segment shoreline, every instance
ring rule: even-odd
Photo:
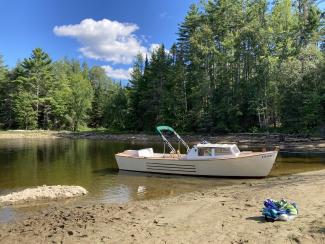
[[[0,224],[0,243],[20,243],[40,242],[95,243],[101,242],[108,243],[195,243],[199,241],[205,243],[325,243],[325,187],[325,170],[287,176],[248,181],[242,180],[241,184],[208,189],[207,190],[182,194],[178,196],[155,200],[136,201],[123,204],[106,204],[63,206],[50,207],[14,223]],[[265,222],[260,212],[263,202],[267,198],[292,200],[298,202],[299,214],[297,218],[289,222]]]
[[[254,134],[250,133],[239,133],[237,134],[231,134],[211,136],[207,135],[181,135],[185,141],[186,141],[190,144],[194,144],[204,140],[214,143],[215,142],[221,143],[236,144],[242,149],[254,147],[257,148],[266,148],[271,149],[278,145],[281,151],[290,152],[310,152],[325,153],[325,138],[316,137],[304,138],[293,135],[277,134],[268,134],[258,133]],[[126,133],[124,134],[118,134],[103,132],[80,132],[58,131],[53,131],[33,130],[29,131],[19,130],[13,130],[11,131],[0,131],[0,139],[55,139],[59,138],[78,139],[105,140],[138,143],[161,142],[161,138],[157,135],[139,133],[135,134]]]

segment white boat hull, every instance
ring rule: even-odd
[[[138,157],[134,157],[121,153],[115,155],[118,166],[120,170],[124,170],[144,172],[176,174],[186,175],[209,176],[243,177],[265,177],[270,173],[276,158],[278,151],[270,151],[268,152],[246,154],[236,157],[230,157],[207,159],[195,159],[191,160],[187,159],[182,159],[167,157],[169,158]]]

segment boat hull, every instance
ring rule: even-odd
[[[244,177],[265,177],[270,173],[276,158],[278,151],[270,151],[251,155],[229,158],[217,158],[206,160],[199,159],[187,160],[168,158],[156,158],[134,157],[125,156],[123,153],[114,155],[120,170],[125,170],[143,172],[175,174],[187,175],[208,176]]]

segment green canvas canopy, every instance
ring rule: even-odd
[[[175,132],[173,128],[169,126],[157,126],[156,128],[159,133],[162,133],[162,131],[167,130],[173,132]]]

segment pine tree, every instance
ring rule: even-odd
[[[1,103],[0,110],[0,124],[2,128],[5,128],[11,125],[11,110],[9,93],[11,89],[10,88],[9,73],[7,68],[4,63],[2,56],[0,54],[0,99]]]
[[[16,115],[16,119],[21,129],[22,128],[27,130],[29,129],[33,129],[37,128],[37,110],[35,110],[34,106],[35,100],[31,93],[27,92],[23,90],[19,90],[19,91],[15,100],[13,109]]]
[[[127,87],[129,100],[128,105],[128,111],[129,129],[141,130],[140,131],[144,129],[144,119],[145,107],[142,107],[140,103],[145,100],[144,94],[146,90],[144,79],[144,70],[147,69],[148,61],[146,56],[146,66],[145,66],[142,54],[138,54],[135,59],[135,60],[131,74],[131,78],[129,82],[129,86]]]
[[[30,58],[26,59],[21,63],[22,73],[17,79],[20,84],[20,90],[25,97],[27,97],[27,92],[29,95],[28,101],[32,101],[32,107],[34,108],[36,115],[36,121],[36,127],[46,129],[48,128],[49,120],[49,115],[51,112],[51,106],[49,103],[49,92],[52,88],[53,83],[53,76],[51,62],[52,62],[49,56],[39,48],[34,49]]]
[[[113,85],[112,80],[108,78],[103,68],[96,66],[95,66],[90,69],[89,73],[89,77],[92,87],[94,94],[92,102],[92,107],[90,115],[90,120],[89,125],[94,128],[97,128],[101,126],[104,126],[104,119],[105,107],[108,101],[108,97],[110,92],[111,92]]]
[[[128,128],[127,123],[129,123],[128,118],[128,106],[127,89],[123,88],[121,84],[115,84],[111,91],[105,108],[104,117],[106,127],[115,129],[120,130],[124,130]]]
[[[54,82],[53,89],[50,90],[49,94],[51,98],[51,105],[52,109],[51,120],[51,129],[70,129],[71,121],[71,117],[69,113],[69,108],[71,95],[72,91],[69,85],[69,76],[70,76],[69,72],[71,67],[68,60],[59,60],[53,64]]]

